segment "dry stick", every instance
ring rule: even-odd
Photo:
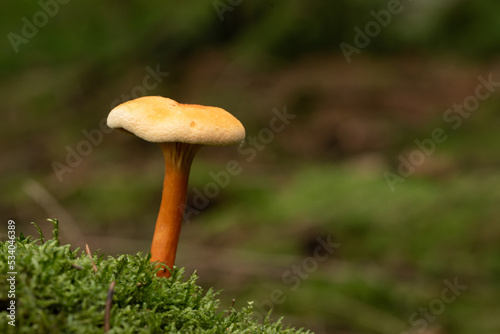
[[[232,299],[232,300],[228,314],[228,316],[231,315],[232,311],[234,307],[235,302],[235,298]]]
[[[105,333],[109,331],[110,329],[110,320],[111,314],[112,300],[114,292],[114,288],[116,283],[115,281],[112,281],[109,287],[105,306],[104,323],[104,327],[105,327],[104,331]]]
[[[91,261],[93,267],[94,273],[97,272],[97,268],[94,261],[91,253],[88,244],[86,244],[86,251]]]

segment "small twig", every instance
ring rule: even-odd
[[[116,283],[114,280],[110,285],[108,291],[105,308],[104,321],[104,327],[105,327],[104,331],[105,333],[109,331],[110,329],[110,322],[111,314],[112,300],[114,292],[114,288]]]
[[[78,270],[83,270],[84,268],[80,266],[75,264],[71,264],[71,268],[72,267]]]
[[[89,248],[88,244],[86,244],[86,251],[91,261],[94,272],[98,272],[96,271],[98,270],[96,266]]]
[[[235,302],[235,298],[233,298],[231,302],[230,308],[228,314],[228,316],[231,315],[232,311],[234,307]]]

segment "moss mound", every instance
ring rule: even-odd
[[[13,256],[12,245],[9,254],[9,242],[0,242],[0,310],[0,333],[109,333],[309,333],[302,330],[286,328],[279,322],[272,323],[267,317],[262,324],[253,317],[251,304],[239,311],[232,308],[219,313],[217,295],[212,289],[205,291],[196,284],[196,273],[186,279],[183,268],[174,268],[170,278],[156,278],[157,268],[149,263],[149,255],[122,255],[117,258],[94,254],[92,259],[82,250],[70,251],[70,245],[60,245],[57,234],[58,228],[56,220],[50,220],[54,223],[53,238],[45,242],[42,233],[38,239],[26,238],[22,236],[15,240],[15,267],[9,268],[9,256]],[[7,309],[12,301],[9,295],[10,283],[7,279],[15,276],[15,327],[11,325]],[[111,311],[106,316],[106,307]],[[15,275],[6,274],[15,271]]]

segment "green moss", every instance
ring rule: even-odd
[[[149,263],[149,256],[138,255],[122,255],[117,258],[94,254],[92,260],[83,252],[79,250],[72,251],[69,245],[59,245],[57,220],[50,220],[54,223],[53,238],[44,242],[42,235],[37,239],[20,237],[16,241],[15,268],[9,268],[9,242],[0,242],[0,302],[2,311],[0,313],[0,333],[104,333],[105,309],[111,283],[115,282],[110,318],[110,329],[108,333],[305,333],[304,331],[286,328],[278,321],[273,323],[267,318],[261,323],[257,321],[251,304],[239,311],[233,308],[221,312],[217,310],[219,302],[216,298],[217,293],[210,289],[206,291],[196,284],[197,274],[185,277],[183,268],[174,268],[170,279],[158,278],[155,274],[158,269]],[[11,301],[8,297],[10,284],[6,281],[12,271],[16,271],[15,278],[16,296],[15,300],[16,328],[8,324],[9,320],[6,309]],[[92,268],[95,262],[96,271]]]

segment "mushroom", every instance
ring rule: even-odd
[[[170,277],[170,272],[167,268],[172,268],[175,261],[177,246],[186,203],[187,187],[191,164],[195,155],[202,145],[223,145],[240,143],[245,137],[245,130],[242,124],[233,116],[221,108],[178,103],[171,99],[158,96],[146,96],[129,101],[119,105],[112,110],[107,119],[108,126],[133,134],[145,140],[159,144],[164,156],[165,164],[165,174],[161,204],[155,228],[151,249],[151,262],[157,261],[166,265],[163,269],[158,271],[157,276],[164,277]]]

